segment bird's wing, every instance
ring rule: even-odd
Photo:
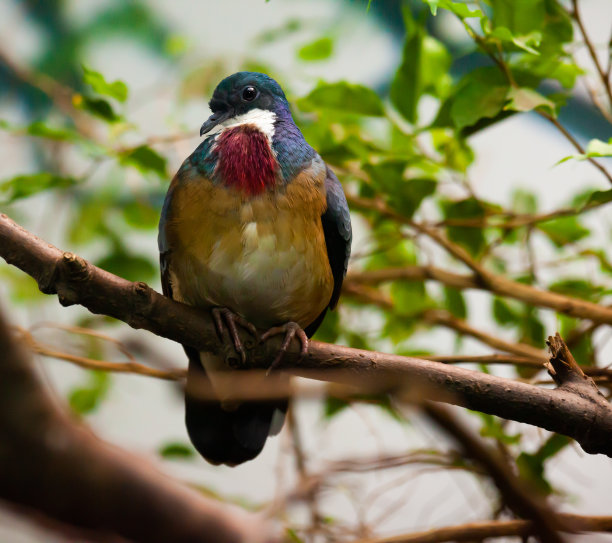
[[[351,250],[352,232],[348,204],[342,186],[331,169],[326,165],[326,176],[325,183],[327,207],[321,218],[328,258],[334,282],[331,298],[328,305],[316,319],[304,329],[308,337],[312,337],[322,322],[328,309],[334,309],[337,304],[348,265]]]
[[[173,298],[170,280],[170,266],[171,252],[166,231],[168,215],[174,191],[178,181],[176,175],[171,183],[163,204],[159,225],[158,236],[158,247],[160,255],[160,264],[162,291],[166,297]]]
[[[328,257],[334,281],[334,287],[329,305],[329,309],[334,309],[338,301],[343,281],[346,274],[351,248],[352,233],[350,216],[347,201],[342,186],[331,169],[327,165],[327,170],[325,183],[327,199],[327,208],[321,218],[327,250]]]

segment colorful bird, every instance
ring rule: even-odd
[[[328,308],[336,307],[349,260],[351,240],[351,223],[346,199],[337,177],[304,138],[292,118],[287,100],[278,83],[263,73],[239,72],[220,81],[209,104],[212,114],[200,129],[205,139],[184,162],[171,182],[162,211],[158,237],[163,291],[165,295],[190,305],[211,310],[221,338],[227,329],[237,352],[246,360],[245,351],[237,332],[237,324],[257,335],[256,328],[269,330],[261,337],[262,341],[275,334],[285,333],[284,344],[272,366],[277,365],[294,336],[300,340],[305,353],[310,338],[322,322]],[[231,370],[221,356],[184,346],[189,362],[186,392],[186,425],[192,443],[204,458],[214,464],[238,465],[259,455],[268,436],[280,432],[288,404],[283,400],[238,403],[227,399],[231,390]],[[196,385],[207,378],[216,394],[216,401],[198,398]]]

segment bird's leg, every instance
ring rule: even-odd
[[[222,342],[225,342],[224,331],[227,328],[235,349],[242,359],[244,365],[247,359],[245,350],[237,330],[237,324],[249,331],[258,340],[258,333],[256,327],[244,318],[225,307],[216,307],[212,309],[212,314],[219,337]]]
[[[296,323],[291,321],[279,326],[273,327],[266,331],[261,337],[261,341],[264,342],[271,337],[280,334],[285,334],[284,340],[279,350],[277,355],[269,368],[267,372],[268,374],[274,369],[279,366],[285,353],[286,353],[294,337],[297,337],[301,344],[300,359],[307,354],[309,342],[307,335],[301,327]]]

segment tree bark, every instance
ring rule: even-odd
[[[307,355],[301,359],[296,341],[284,358],[283,370],[302,376],[398,393],[401,397],[422,400],[431,399],[458,405],[504,418],[537,426],[574,438],[587,453],[601,453],[612,457],[612,410],[607,402],[595,401],[564,386],[553,390],[427,360],[356,349],[312,341]],[[230,345],[219,341],[210,315],[164,297],[143,283],[133,283],[100,269],[71,253],[65,253],[41,240],[18,225],[5,215],[0,215],[0,256],[34,278],[43,293],[57,294],[62,305],[81,304],[94,313],[101,313],[121,320],[133,327],[146,329],[158,335],[200,349],[222,354],[230,365],[240,365],[240,358]],[[254,367],[267,367],[276,356],[281,340],[274,338],[264,344],[252,345],[249,354]],[[245,343],[251,338],[244,334]]]

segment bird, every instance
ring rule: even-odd
[[[322,322],[328,309],[336,308],[350,255],[352,235],[349,207],[341,184],[325,161],[307,142],[292,117],[289,103],[279,83],[264,73],[242,71],[220,80],[209,102],[211,114],[201,127],[202,142],[180,167],[171,182],[162,207],[158,239],[163,295],[211,313],[221,339],[232,343],[244,363],[247,355],[238,333],[240,326],[257,338],[257,330],[267,330],[259,339],[263,342],[273,335],[284,334],[283,343],[271,366],[278,365],[294,336],[300,341],[302,355],[308,351],[308,341]],[[257,457],[269,436],[280,432],[288,406],[287,400],[243,401],[230,400],[232,370],[221,356],[183,346],[189,360],[185,393],[185,423],[190,440],[202,457],[212,464],[234,466]],[[215,398],[197,396],[197,382],[211,385]]]

